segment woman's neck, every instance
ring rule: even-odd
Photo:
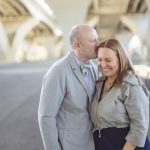
[[[112,86],[113,85],[115,80],[116,80],[116,76],[112,76],[110,77],[106,77],[106,81],[108,85]]]

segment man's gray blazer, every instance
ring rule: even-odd
[[[39,124],[44,146],[46,150],[94,150],[94,147],[92,135],[92,125],[91,120],[89,114],[89,107],[93,96],[86,83],[83,76],[80,71],[79,67],[75,59],[71,53],[55,63],[49,70],[44,77],[42,87],[40,100],[38,114]],[[94,70],[96,69],[93,64],[93,77],[95,80],[97,75]]]

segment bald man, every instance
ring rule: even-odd
[[[95,81],[97,77],[97,73],[95,65],[92,63],[91,59],[97,58],[97,55],[98,35],[94,28],[88,25],[77,25],[72,28],[70,35],[70,42],[72,49],[65,57],[59,60],[53,64],[45,75],[43,81],[40,100],[38,113],[38,117],[40,129],[45,150],[94,150],[93,138],[92,133],[92,125],[91,120],[89,114],[89,109],[91,101],[95,92]]]

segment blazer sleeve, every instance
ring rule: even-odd
[[[130,85],[127,90],[126,93],[127,98],[126,98],[125,102],[125,106],[128,114],[129,116],[130,125],[130,129],[128,135],[126,136],[126,140],[132,144],[139,147],[143,147],[144,146],[147,134],[149,125],[149,97],[147,96],[146,95],[141,87],[137,85]]]
[[[56,124],[56,117],[62,102],[65,94],[65,80],[63,74],[60,73],[60,69],[56,67],[52,67],[44,77],[42,85],[40,100],[38,112],[38,116],[39,124],[40,129],[45,150],[60,150],[62,149],[60,144],[59,142],[57,125]]]

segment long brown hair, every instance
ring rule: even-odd
[[[119,62],[119,66],[118,75],[115,81],[114,82],[114,86],[120,86],[122,85],[122,81],[124,77],[125,76],[126,76],[128,71],[132,71],[138,79],[140,82],[140,79],[136,73],[134,69],[133,65],[126,51],[121,44],[117,39],[109,39],[105,40],[99,44],[99,48],[108,48],[113,50],[117,55]]]

